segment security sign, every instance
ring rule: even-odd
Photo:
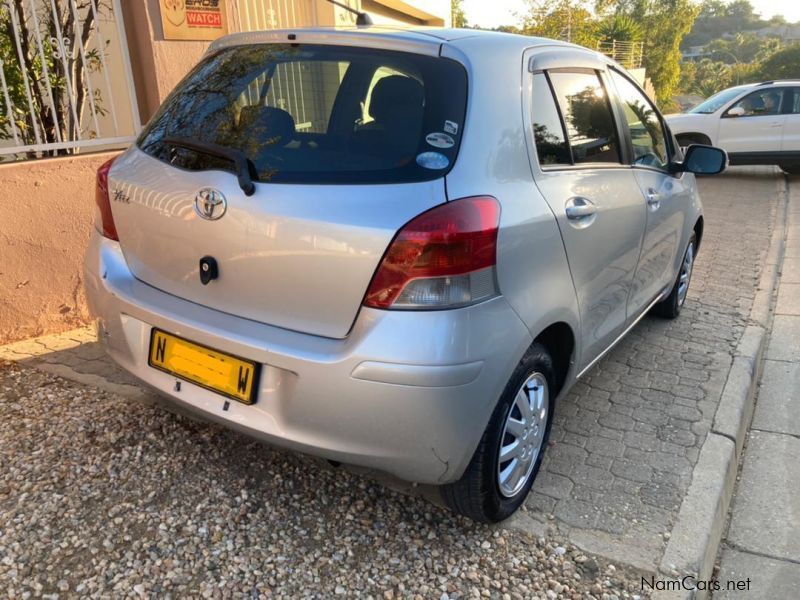
[[[160,0],[161,18],[164,35],[164,39],[173,40],[189,40],[210,41],[228,33],[225,0]]]

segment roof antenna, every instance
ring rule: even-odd
[[[336,0],[329,0],[327,1],[346,10],[351,13],[356,15],[356,26],[366,26],[373,25],[373,22],[370,16],[365,12],[357,10],[343,3]]]

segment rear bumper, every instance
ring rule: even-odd
[[[458,479],[468,464],[496,402],[516,364],[532,341],[529,332],[503,297],[458,310],[418,312],[384,311],[362,308],[351,333],[346,339],[324,338],[273,327],[194,304],[158,290],[132,277],[118,244],[93,233],[85,261],[85,285],[91,312],[98,318],[100,336],[110,356],[125,369],[166,396],[211,419],[267,442],[334,460],[387,471],[403,479],[425,483],[444,483]],[[147,350],[152,326],[262,364],[256,405],[248,406],[231,401],[226,411],[224,397],[184,381],[177,392],[174,377],[147,366]]]

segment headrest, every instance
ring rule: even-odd
[[[275,143],[279,145],[285,145],[294,139],[295,129],[295,123],[293,118],[287,111],[273,107],[261,105],[251,105],[242,107],[239,118],[238,131],[263,140],[277,138]]]
[[[409,113],[422,116],[424,103],[424,93],[422,85],[415,78],[398,75],[392,75],[380,79],[373,89],[369,109],[370,115],[378,122],[385,121]]]

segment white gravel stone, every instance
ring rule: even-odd
[[[19,598],[115,597],[301,598],[337,595],[382,598],[544,598],[548,591],[560,598],[591,600],[594,587],[602,583],[604,592],[626,598],[639,589],[639,576],[622,568],[608,571],[597,557],[593,574],[582,570],[580,551],[563,540],[534,537],[527,533],[477,524],[455,516],[416,495],[406,496],[374,481],[300,455],[276,450],[223,428],[179,416],[157,405],[145,405],[0,359],[0,583],[4,596]]]

